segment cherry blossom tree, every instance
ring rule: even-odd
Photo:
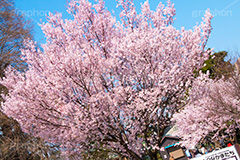
[[[9,88],[9,95],[4,98],[3,111],[8,115],[15,118],[21,125],[24,131],[43,138],[47,141],[61,145],[62,150],[69,155],[75,155],[96,150],[102,150],[136,159],[142,159],[146,154],[152,159],[156,159],[164,129],[171,124],[171,119],[174,114],[183,104],[186,90],[194,79],[193,71],[202,67],[203,62],[208,58],[209,52],[205,47],[211,31],[211,14],[207,11],[202,23],[196,25],[193,30],[177,29],[173,27],[175,11],[173,3],[168,1],[166,6],[160,3],[155,11],[150,10],[148,1],[142,4],[141,13],[137,13],[132,0],[119,0],[118,5],[121,9],[120,22],[107,10],[102,0],[92,3],[86,0],[72,0],[69,4],[68,11],[74,18],[67,20],[62,19],[61,14],[49,15],[48,22],[41,25],[47,40],[46,44],[42,45],[42,50],[36,48],[36,44],[31,41],[26,43],[25,47],[22,51],[23,57],[29,65],[29,70],[24,73],[20,73],[10,68],[7,71],[7,76],[1,83]]]
[[[207,136],[211,135],[213,142],[226,135],[233,137],[239,132],[240,123],[240,113],[239,115],[240,107],[240,83],[239,76],[237,73],[236,75],[226,80],[224,77],[219,80],[214,80],[207,78],[207,75],[202,75],[194,82],[189,95],[189,102],[182,111],[174,115],[173,119],[176,123],[178,130],[175,134],[182,135],[183,141],[183,145],[190,146],[194,145],[202,141]]]

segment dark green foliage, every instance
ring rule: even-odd
[[[215,79],[219,79],[224,76],[224,78],[228,79],[228,78],[233,76],[234,72],[234,67],[230,62],[230,60],[226,61],[225,60],[226,57],[228,53],[225,51],[219,51],[221,52],[216,52],[212,55],[209,56],[209,57],[204,63],[205,66],[204,67],[200,69],[203,73],[207,73],[208,70],[210,75],[210,78]]]

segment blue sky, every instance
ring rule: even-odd
[[[183,26],[187,29],[192,29],[196,22],[201,22],[202,18],[204,14],[205,10],[209,8],[214,16],[212,22],[213,30],[207,46],[211,48],[215,48],[215,51],[228,50],[233,57],[236,51],[240,52],[240,0],[171,0],[175,4],[176,12],[176,16],[175,27],[179,28]],[[71,18],[66,11],[67,0],[15,0],[15,5],[19,12],[25,13],[34,22],[35,40],[41,43],[45,43],[45,39],[40,27],[37,25],[41,22],[40,19],[45,23],[45,15],[49,12],[61,12],[64,18]],[[116,15],[119,13],[119,9],[116,9],[116,4],[115,0],[105,0],[107,8],[110,10],[114,10]],[[156,10],[155,9],[159,2],[166,4],[166,0],[149,0],[150,5],[152,10]],[[146,0],[133,0],[138,10],[140,9],[140,3],[142,3]]]

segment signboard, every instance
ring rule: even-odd
[[[179,149],[171,152],[168,154],[172,154],[175,160],[176,159],[180,158],[184,156],[185,156],[182,149],[181,148]]]
[[[207,154],[203,155],[202,156],[191,159],[192,160],[240,160],[239,154],[238,153],[235,147],[236,146],[229,146],[231,147],[224,148],[220,150],[214,151]]]

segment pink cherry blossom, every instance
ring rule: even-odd
[[[240,109],[239,104],[240,104],[239,97],[239,85],[240,87],[239,75],[236,74],[235,76],[227,80],[223,78],[219,80],[213,80],[202,74],[192,85],[192,87],[189,93],[189,102],[182,111],[174,115],[173,122],[174,120],[178,129],[175,134],[181,136],[183,140],[182,144],[186,146],[195,145],[203,140],[207,135],[211,134],[213,137],[212,141],[218,140],[218,138],[222,138],[224,135],[219,133],[223,131],[228,135],[232,136],[236,134],[236,130],[240,128],[239,121],[240,117],[239,113]]]
[[[119,0],[118,5],[121,11],[119,22],[104,5],[104,1],[100,0],[93,4],[86,0],[72,0],[69,4],[68,10],[74,19],[62,19],[61,14],[49,15],[48,22],[41,25],[47,40],[46,44],[42,44],[42,49],[37,49],[35,42],[26,42],[25,47],[22,51],[23,58],[27,61],[29,68],[25,73],[19,73],[10,68],[6,72],[7,77],[0,82],[10,90],[3,107],[3,111],[8,115],[16,119],[21,125],[24,131],[43,138],[47,141],[60,145],[66,155],[78,154],[95,149],[108,149],[113,153],[139,159],[145,154],[149,155],[153,160],[156,156],[165,128],[171,124],[171,119],[174,114],[183,104],[186,90],[194,80],[193,71],[201,67],[203,63],[208,57],[209,51],[206,51],[205,46],[211,31],[211,15],[207,12],[202,24],[195,26],[194,30],[176,29],[174,25],[174,16],[176,12],[173,4],[169,0],[165,7],[161,2],[155,11],[151,11],[147,0],[142,6],[141,13],[137,14],[135,7],[131,0]]]

